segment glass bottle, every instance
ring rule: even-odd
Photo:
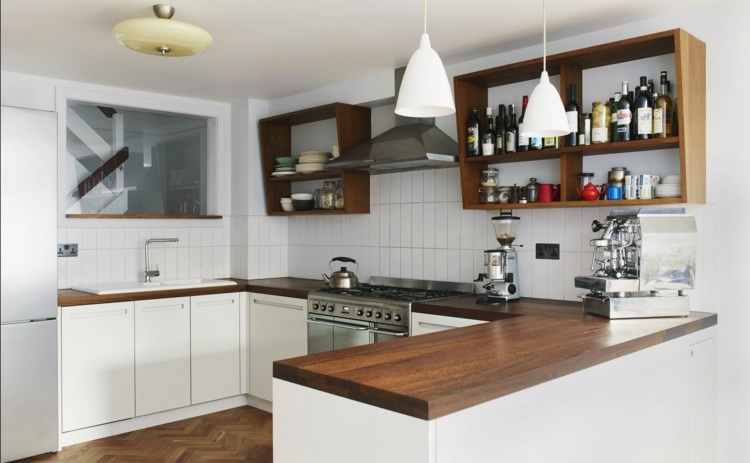
[[[505,143],[506,129],[507,125],[506,110],[505,105],[501,104],[499,107],[498,114],[496,117],[495,129],[496,133],[496,141],[495,154],[502,154],[506,152]]]
[[[335,209],[336,193],[336,181],[324,181],[324,185],[322,193],[322,208],[325,210],[331,210]]]
[[[652,113],[652,105],[645,85],[640,86],[640,92],[634,103],[636,120],[636,139],[647,139],[651,137],[653,128]],[[645,80],[644,76],[641,80]]]
[[[482,138],[482,154],[486,156],[495,154],[495,146],[496,140],[492,107],[487,107],[486,111],[488,122],[487,130],[483,133]]]
[[[662,138],[672,136],[672,125],[673,103],[668,93],[667,84],[667,71],[662,71],[660,75],[660,91],[654,102],[653,111],[653,137],[658,138]]]
[[[610,129],[609,142],[617,142],[617,104],[621,98],[621,93],[616,91],[614,97],[609,99],[610,109]]]
[[[344,208],[344,197],[343,192],[342,181],[338,180],[335,192],[335,209],[339,209],[340,210]]]
[[[525,114],[528,103],[528,96],[524,95],[522,99],[522,112],[520,117],[518,121],[518,127],[517,150],[518,152],[529,151],[529,137],[525,137],[521,135],[523,124]]]
[[[315,189],[314,194],[314,208],[318,210],[323,209],[322,204],[322,200],[323,196],[322,193],[323,189]]]
[[[513,104],[509,104],[509,123],[506,129],[506,153],[515,153],[517,150],[518,128],[516,119],[515,108]]]
[[[628,98],[628,81],[622,81],[622,91],[620,100],[617,103],[617,141],[629,141],[630,137],[632,120],[631,106],[631,102]]]
[[[565,107],[570,133],[565,136],[565,146],[578,146],[578,133],[580,107],[576,101],[576,84],[570,84],[569,89],[568,102]]]
[[[481,154],[480,148],[481,126],[476,107],[472,107],[472,110],[467,121],[467,156],[477,156]]]

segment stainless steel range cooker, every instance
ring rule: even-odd
[[[351,289],[322,289],[308,293],[308,354],[323,352],[348,347],[392,340],[409,335],[410,312],[412,302],[432,300],[472,293],[473,283],[461,283],[378,277],[372,277],[369,284],[363,284]]]

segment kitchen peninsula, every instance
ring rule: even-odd
[[[285,360],[274,364],[274,460],[279,462],[320,461],[396,462],[569,461],[631,462],[636,461],[685,462],[711,461],[715,446],[715,384],[716,314],[694,312],[683,318],[611,320],[583,314],[579,303],[526,299],[497,308],[483,308],[474,304],[475,295],[415,304],[412,311],[448,316],[483,319],[488,323],[400,340]],[[312,430],[330,430],[331,438]]]

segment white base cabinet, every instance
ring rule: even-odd
[[[421,313],[414,312],[411,316],[411,320],[410,327],[411,331],[410,336],[414,336],[424,334],[452,329],[486,323],[486,321],[464,318]]]
[[[240,395],[240,369],[241,332],[247,334],[241,327],[239,293],[221,294],[66,307],[62,308],[61,333],[62,430],[66,432]]]
[[[135,302],[135,413],[139,416],[190,405],[190,354],[191,350],[190,327],[190,297],[179,297]]]
[[[192,387],[191,402],[195,404],[228,397],[240,394],[240,306],[238,293],[195,296],[191,297],[191,321],[190,325],[191,345],[191,383]]]
[[[301,299],[254,293],[250,293],[250,363],[251,367],[250,384],[250,394],[268,401],[272,401],[273,361],[300,356],[307,354],[307,316],[306,311],[307,303],[306,299]]]
[[[134,373],[134,302],[123,302],[94,305],[65,307],[62,311],[61,326],[62,423],[62,432],[135,417]]]
[[[545,463],[549,462],[614,463],[650,462],[671,463],[711,463],[716,461],[716,327],[711,327],[430,421],[421,420],[274,378],[274,463],[293,463],[310,461],[376,463],[385,461],[410,463],[497,462]],[[337,429],[337,440],[323,439],[310,429]],[[373,436],[380,436],[389,442],[388,446],[372,446]]]

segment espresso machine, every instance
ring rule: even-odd
[[[516,238],[520,220],[518,216],[502,215],[491,219],[497,240],[500,245],[498,249],[484,251],[484,258],[485,272],[480,274],[474,282],[482,287],[486,291],[486,295],[479,298],[476,303],[486,305],[497,305],[521,298],[518,280],[518,260],[516,251],[512,244]]]
[[[689,300],[686,291],[693,288],[698,244],[697,226],[694,217],[682,214],[636,213],[632,211],[613,211],[603,224],[594,219],[592,226],[593,232],[601,232],[601,236],[589,242],[594,249],[591,268],[593,275],[575,277],[575,287],[590,290],[587,294],[582,295],[584,312],[590,313],[613,319],[688,316],[690,309]]]

